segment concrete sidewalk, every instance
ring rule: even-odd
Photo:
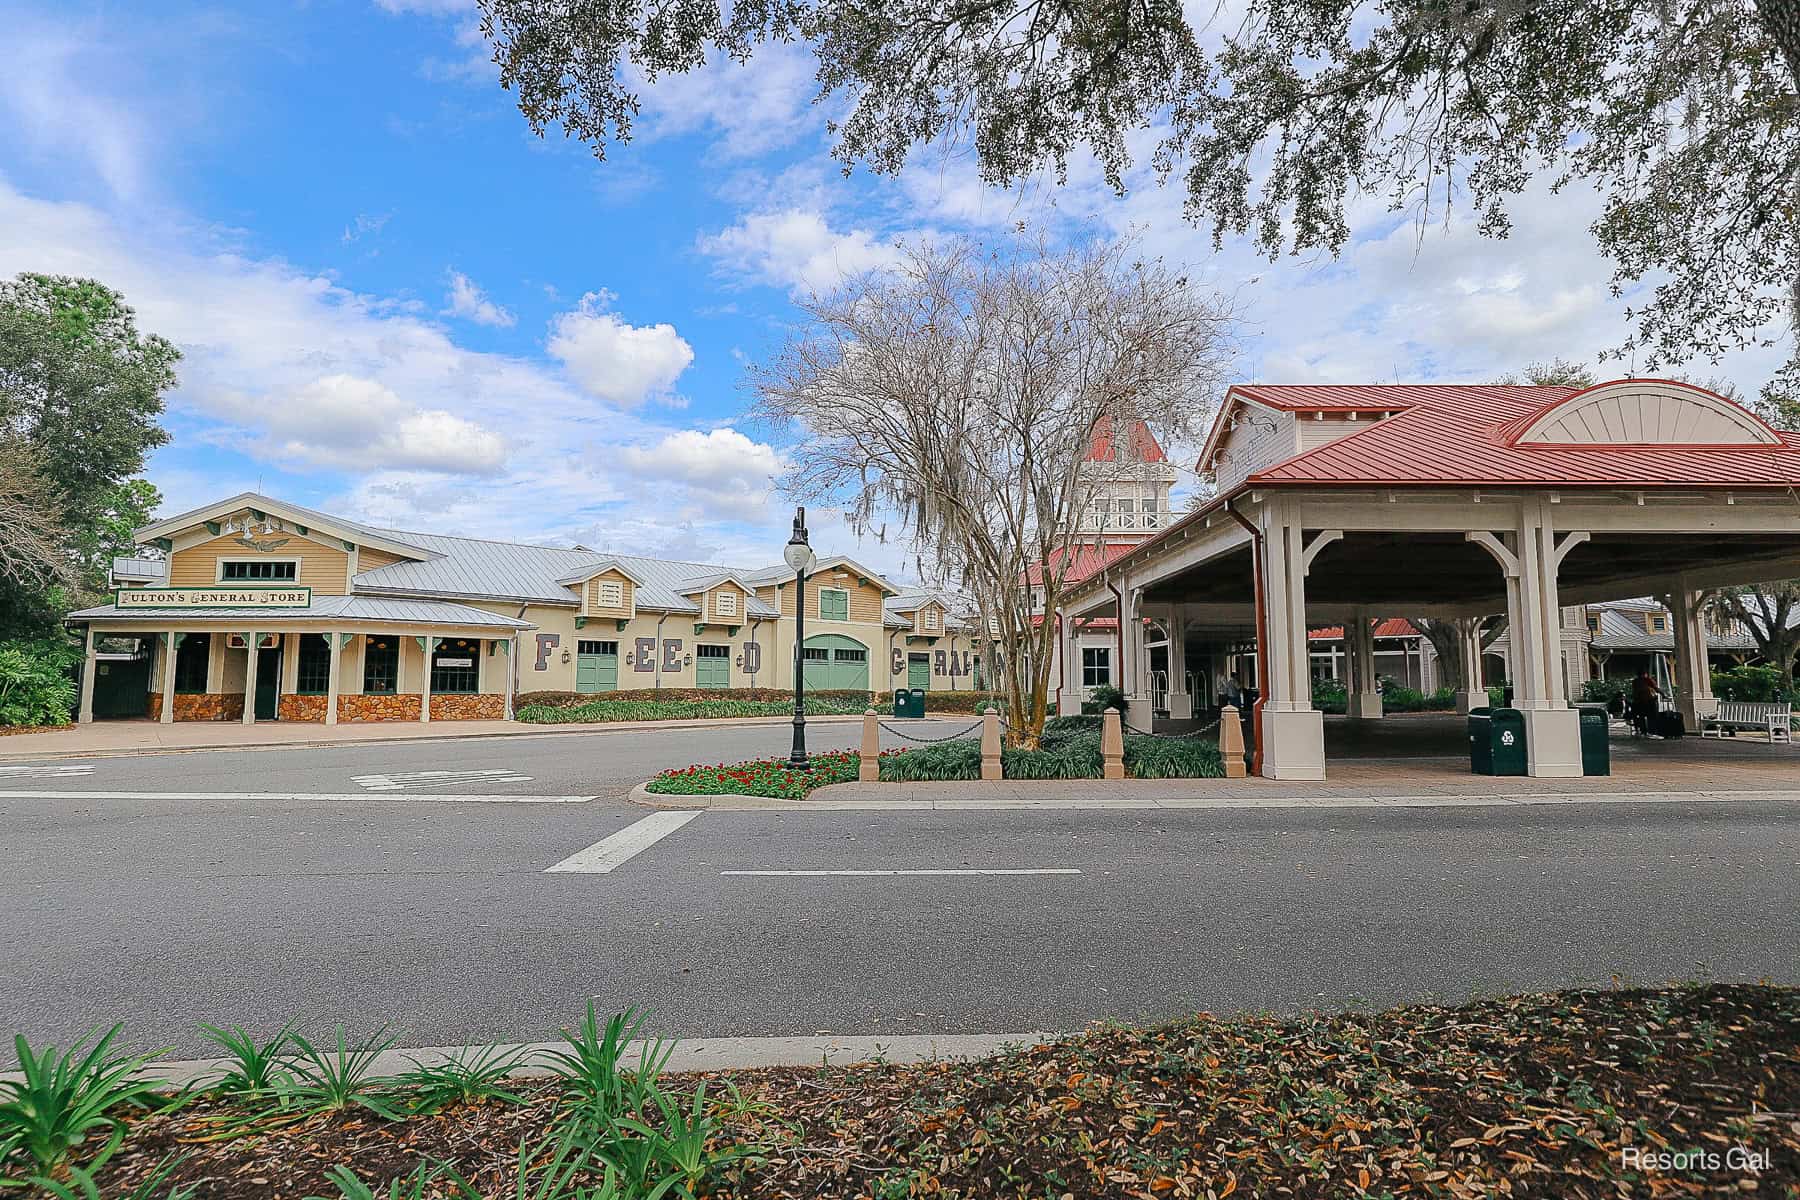
[[[492,721],[375,722],[326,726],[321,723],[263,722],[248,726],[235,722],[158,722],[146,720],[101,721],[46,731],[0,736],[0,763],[67,758],[85,758],[216,749],[238,750],[350,745],[373,742],[412,742],[490,738],[559,736],[575,734],[790,724],[792,718],[785,715],[720,719],[548,724]],[[860,715],[808,716],[807,723],[860,721]]]

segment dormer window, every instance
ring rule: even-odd
[[[1668,628],[1666,615],[1660,614],[1651,614],[1649,618],[1649,631],[1653,633],[1659,633],[1666,632]]]
[[[714,601],[714,614],[721,617],[736,617],[738,613],[738,598],[736,592],[726,591],[715,592]]]
[[[622,582],[614,580],[599,581],[597,592],[599,605],[603,607],[620,608],[624,607],[624,595]]]
[[[929,631],[937,631],[940,626],[939,612],[935,609],[927,609],[924,615],[924,628]]]

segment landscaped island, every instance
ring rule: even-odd
[[[1152,1197],[1537,1196],[1564,1199],[1756,1193],[1778,1195],[1800,1181],[1800,990],[1716,985],[1644,990],[1577,991],[1380,1012],[1219,1018],[1202,1014],[1151,1028],[1107,1024],[1070,1038],[968,1062],[796,1068],[664,1077],[665,1045],[625,1054],[637,1018],[589,1019],[539,1064],[555,1072],[550,1079],[509,1079],[520,1052],[484,1049],[396,1078],[374,1077],[371,1052],[392,1034],[349,1045],[225,1034],[229,1065],[189,1094],[135,1092],[107,1100],[108,1055],[68,1072],[68,1089],[43,1088],[27,1118],[0,1087],[0,1137],[7,1180],[55,1179],[36,1194],[158,1200],[284,1200],[397,1197],[647,1200],[656,1195],[778,1200],[872,1196],[1132,1198]],[[56,1134],[81,1102],[94,1125],[67,1138]]]

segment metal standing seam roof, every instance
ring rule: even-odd
[[[397,562],[357,574],[353,582],[357,590],[527,601],[574,606],[580,604],[576,587],[558,582],[588,568],[599,569],[615,564],[642,581],[635,594],[639,608],[698,614],[699,606],[680,592],[695,581],[731,574],[750,576],[715,564],[699,564],[602,553],[590,550],[512,543],[414,532],[382,531],[384,536],[412,543],[441,556],[424,562]],[[751,595],[744,615],[762,618],[775,617],[778,611]]]
[[[283,623],[323,619],[402,624],[429,624],[489,627],[508,630],[536,629],[535,623],[507,617],[469,606],[441,601],[352,595],[344,596],[315,596],[307,608],[190,608],[136,607],[120,609],[115,603],[69,613],[70,620],[110,620],[213,619],[225,621]]]
[[[166,577],[167,561],[163,559],[156,559],[120,556],[113,558],[111,572],[113,576],[124,576],[134,578],[160,579]]]
[[[943,625],[946,632],[971,629],[971,625],[954,615],[948,602],[941,594],[926,590],[916,590],[902,593],[887,598],[883,605],[884,625],[896,620],[895,628],[913,628],[912,620],[898,614],[915,612],[930,603],[935,602],[943,609],[944,617]]]
[[[201,514],[226,505],[236,508],[250,508],[268,512],[287,510],[321,526],[335,526],[369,539],[386,540],[426,551],[426,547],[416,544],[409,534],[377,528],[256,492],[248,492],[152,522],[146,529],[192,520],[196,522]]]
[[[1506,444],[1507,430],[1586,388],[1492,385],[1386,385],[1350,388],[1339,387],[1250,385],[1235,390],[1264,403],[1282,402],[1297,408],[1316,407],[1345,393],[1394,413],[1352,433],[1252,473],[1246,482],[1253,485],[1406,485],[1696,487],[1800,487],[1800,433],[1781,432],[1781,445],[1731,446]]]

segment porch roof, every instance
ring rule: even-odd
[[[70,613],[68,620],[103,622],[109,624],[150,623],[173,621],[214,621],[233,624],[250,623],[272,629],[286,625],[316,623],[320,621],[491,628],[498,634],[537,628],[535,624],[464,605],[439,601],[399,599],[364,595],[314,596],[309,606],[292,608],[250,607],[120,607],[111,603]]]

